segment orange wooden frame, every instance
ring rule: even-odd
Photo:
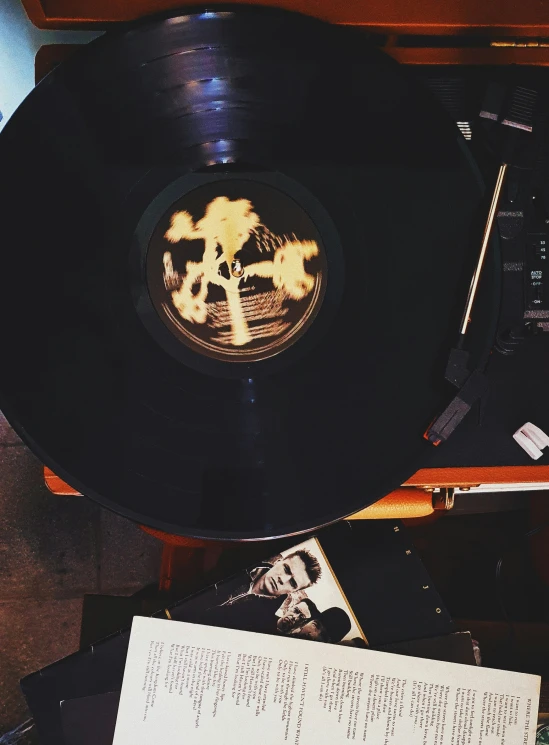
[[[544,484],[549,482],[549,466],[459,468],[443,468],[421,469],[399,488],[374,504],[355,514],[352,519],[392,519],[425,517],[433,513],[432,488],[460,488],[474,487],[483,484]],[[44,467],[45,482],[49,490],[55,494],[67,496],[76,496],[81,495],[52,472],[49,468]]]
[[[455,0],[451,2],[436,0],[423,0],[419,3],[412,0],[312,0],[247,0],[247,4],[266,5],[297,11],[335,23],[360,26],[370,31],[383,34],[448,35],[471,34],[512,37],[549,37],[549,0],[499,0],[493,3],[474,0]],[[196,7],[197,2],[182,2],[178,0],[21,0],[29,17],[38,28],[68,28],[102,26],[111,23],[133,20],[149,14],[179,9],[187,5]],[[234,4],[234,0],[216,0],[212,5]]]
[[[432,494],[416,487],[396,490],[370,507],[357,514],[356,519],[386,519],[407,517],[412,518],[423,517],[433,513]],[[52,493],[62,496],[81,496],[80,492],[69,485],[48,468],[44,466],[44,477],[46,485]],[[153,529],[145,528],[148,532],[167,541],[165,533]],[[180,544],[180,538],[175,536],[174,540]]]

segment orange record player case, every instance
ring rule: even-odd
[[[245,0],[246,4],[267,5],[300,12],[334,23],[358,26],[369,32],[384,37],[386,49],[400,61],[409,64],[514,64],[549,65],[549,0],[498,0],[482,4],[474,0],[456,0],[446,3],[435,0],[321,0],[272,0],[263,3]],[[134,20],[147,15],[178,10],[192,4],[174,0],[21,0],[30,19],[39,29],[102,29],[116,23]],[[422,45],[411,46],[402,43],[408,36],[427,37]],[[210,5],[219,6],[233,4],[228,0],[216,0]],[[465,37],[478,40],[478,45],[461,43]],[[437,43],[436,36],[445,38],[444,44]]]
[[[407,64],[438,65],[524,65],[549,66],[549,0],[498,0],[492,3],[480,3],[475,0],[456,0],[448,4],[437,0],[367,0],[272,0],[268,3],[258,3],[248,0],[247,4],[268,5],[301,12],[334,23],[360,27],[373,36],[380,46],[400,62]],[[397,490],[354,517],[415,517],[432,513],[435,508],[449,509],[454,491],[493,491],[549,488],[549,465],[423,469],[419,471]],[[191,4],[173,0],[21,0],[30,19],[40,30],[81,29],[102,30],[122,22],[132,21],[151,14],[182,10]],[[37,54],[37,75],[38,79],[75,48],[71,45],[44,45]],[[59,479],[49,469],[45,469],[46,483],[57,494],[76,494],[74,490]],[[230,5],[229,0],[216,0],[213,6]]]

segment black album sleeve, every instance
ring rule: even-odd
[[[420,560],[403,525],[396,521],[352,521],[337,524],[319,533],[317,537],[338,583],[371,647],[376,648],[388,644],[449,634],[455,630],[452,620]],[[42,745],[73,745],[64,738],[63,727],[78,728],[78,711],[87,716],[97,707],[112,719],[112,708],[116,695],[103,698],[104,694],[117,694],[121,689],[130,634],[130,629],[124,629],[23,679],[20,685],[34,718]],[[173,620],[236,628],[263,633],[276,633],[276,621],[269,609],[270,600],[246,600],[251,605],[244,613],[235,612],[229,601],[245,592],[250,583],[250,573],[255,567],[244,570],[173,605],[167,610]],[[154,616],[166,618],[166,610],[162,609]],[[112,745],[98,740],[94,745]],[[67,703],[79,699],[79,703]]]
[[[367,638],[371,647],[452,633],[456,629],[452,619],[414,547],[409,533],[400,521],[386,520],[355,520],[340,522],[319,535],[319,539],[336,577]]]

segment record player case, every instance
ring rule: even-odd
[[[283,8],[318,17],[333,23],[362,26],[373,32],[387,34],[441,34],[450,36],[475,34],[502,35],[506,37],[543,37],[548,35],[549,26],[547,22],[549,7],[547,0],[525,0],[520,3],[504,0],[494,3],[477,3],[472,0],[458,0],[452,3],[441,3],[436,0],[424,0],[420,4],[406,0],[372,0],[367,3],[362,0],[349,0],[343,3],[332,0],[272,0],[267,3],[247,2],[251,4]],[[169,0],[22,0],[31,20],[39,28],[50,29],[104,26],[111,23],[129,21],[149,14],[176,10],[192,4]],[[231,5],[230,0],[217,0],[213,5]]]
[[[420,4],[404,0],[349,0],[345,2],[330,0],[271,0],[269,5],[302,12],[335,23],[361,27],[369,38],[400,62],[411,65],[482,66],[521,65],[540,67],[549,67],[549,0],[524,0],[520,3],[505,0],[495,3],[479,3],[469,0],[448,3],[426,0]],[[527,456],[512,443],[507,450],[513,429],[507,431],[498,432],[492,450],[497,456],[485,455],[471,461],[459,446],[442,458],[441,466],[420,470],[396,491],[375,505],[357,514],[355,518],[412,517],[430,514],[436,508],[449,509],[454,494],[463,491],[507,491],[549,489],[549,456],[546,452],[537,465],[529,465]],[[32,23],[42,30],[87,29],[98,31],[154,13],[168,12],[186,7],[176,0],[21,0]],[[74,50],[74,44],[48,44],[41,47],[36,57],[36,76],[39,80],[54,66]],[[57,494],[76,494],[47,468],[44,476],[49,488]],[[498,438],[505,443],[503,457],[498,450]],[[547,362],[549,356],[544,350],[541,360]],[[216,6],[230,4],[221,0]],[[549,347],[549,337],[543,340]]]
[[[432,0],[415,3],[408,0],[373,0],[367,3],[362,0],[339,2],[332,0],[274,0],[264,3],[247,0],[247,4],[275,6],[318,17],[330,22],[360,27],[369,33],[381,37],[385,49],[402,63],[413,64],[499,64],[549,65],[549,0],[526,0],[521,3],[505,0],[494,3],[478,3],[473,0],[461,0],[451,3],[442,3]],[[33,25],[41,29],[103,29],[113,24],[131,21],[150,14],[169,12],[192,4],[172,0],[21,0]],[[219,0],[211,5],[231,5],[230,0]]]

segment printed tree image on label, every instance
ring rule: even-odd
[[[324,248],[318,231],[306,212],[292,199],[273,187],[251,181],[236,180],[223,183],[217,182],[196,188],[176,203],[160,222],[152,238],[147,261],[149,288],[154,305],[161,318],[179,339],[201,353],[222,360],[247,362],[271,357],[294,343],[307,329],[319,309],[324,293],[327,276]],[[264,211],[270,218],[268,223],[263,215]]]

